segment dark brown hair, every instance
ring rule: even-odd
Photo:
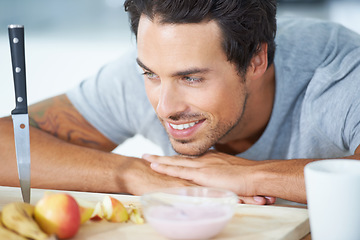
[[[276,0],[126,0],[124,4],[125,9],[129,14],[131,29],[136,37],[140,16],[143,14],[152,19],[159,17],[161,23],[165,24],[168,23],[176,24],[189,23],[199,23],[203,21],[210,20],[216,21],[223,34],[223,40],[222,45],[229,61],[235,63],[240,73],[245,73],[252,57],[259,49],[262,43],[268,43],[268,66],[272,65],[275,51],[275,44],[274,40],[276,32]]]

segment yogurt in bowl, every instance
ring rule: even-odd
[[[221,189],[200,187],[184,187],[180,188],[171,188],[145,194],[141,197],[141,201],[145,218],[150,225],[159,233],[164,236],[171,239],[208,239],[220,233],[232,217],[234,213],[234,209],[238,201],[237,195],[230,191]]]

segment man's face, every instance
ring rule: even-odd
[[[138,53],[138,63],[143,69],[147,95],[157,115],[167,132],[172,145],[175,151],[185,155],[201,155],[217,142],[225,136],[231,136],[231,131],[239,122],[243,113],[247,94],[244,79],[239,76],[236,67],[228,61],[221,45],[221,35],[219,27],[213,21],[196,24],[159,24],[156,19],[152,21],[143,15],[140,20],[137,39]]]

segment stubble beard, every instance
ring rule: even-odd
[[[230,132],[240,123],[243,118],[244,113],[246,108],[248,95],[247,91],[245,91],[244,101],[242,109],[235,115],[237,116],[234,121],[228,122],[220,122],[215,126],[209,129],[207,134],[204,140],[202,140],[198,143],[193,143],[195,139],[181,140],[175,139],[171,137],[170,133],[167,133],[174,151],[181,155],[190,156],[200,156],[204,154],[213,146],[222,139],[229,135]],[[177,144],[183,145],[180,148],[186,146],[186,150],[180,150],[177,146]]]

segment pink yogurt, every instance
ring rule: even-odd
[[[198,206],[181,204],[183,205],[165,206],[154,206],[149,208],[145,213],[145,218],[150,225],[162,235],[171,239],[208,239],[218,234],[222,230],[233,215],[233,210],[230,206],[215,205],[202,205]]]

